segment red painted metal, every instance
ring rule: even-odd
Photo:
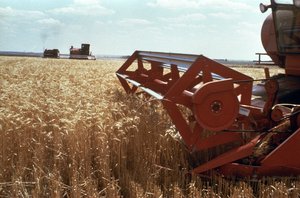
[[[194,173],[201,173],[207,171],[211,169],[216,168],[234,161],[250,156],[253,152],[254,147],[257,143],[259,140],[260,136],[258,136],[256,137],[248,143],[244,145],[231,150],[204,164],[198,167],[193,170]]]
[[[286,74],[291,75],[293,75],[300,76],[300,65],[299,67],[300,60],[300,56],[298,55],[287,55],[285,58],[285,64]]]
[[[166,111],[169,115],[190,152],[206,152],[219,146],[224,149],[222,154],[203,162],[192,170],[193,173],[204,173],[212,169],[217,170],[224,175],[233,175],[242,177],[251,176],[269,176],[276,175],[281,176],[300,175],[300,162],[298,158],[300,154],[300,99],[300,78],[295,76],[300,76],[300,47],[299,53],[295,53],[300,43],[296,46],[295,41],[282,41],[295,37],[278,35],[293,31],[295,27],[289,27],[279,31],[277,22],[290,16],[290,14],[276,15],[276,9],[299,11],[300,9],[288,4],[278,5],[275,1],[271,1],[273,8],[273,15],[268,17],[262,28],[262,38],[264,46],[275,63],[285,68],[286,74],[273,77],[266,70],[266,80],[253,88],[253,79],[246,75],[201,55],[139,51],[135,51],[117,71],[117,76],[124,89],[129,95],[141,91],[161,101]]]
[[[196,119],[199,124],[204,128],[214,131],[219,131],[227,128],[231,126],[235,120],[238,114],[239,110],[239,102],[237,97],[234,91],[233,83],[231,79],[227,80],[221,80],[217,82],[212,81],[205,84],[199,89],[196,92],[193,97],[193,105],[194,103],[193,111]]]
[[[69,50],[70,50],[70,57],[68,58],[73,59],[81,59],[92,60],[96,60],[96,57],[95,56],[91,54],[90,49],[90,44],[81,44],[81,48],[74,48],[72,45]]]
[[[271,58],[274,61],[275,65],[283,65],[283,61],[284,62],[282,57],[278,56],[278,51],[276,41],[276,36],[275,31],[273,17],[271,13],[265,20],[262,27],[261,32],[261,39],[263,46],[267,53]]]
[[[299,35],[300,17],[299,12],[300,9],[293,5],[283,4],[278,4],[271,0],[273,10],[272,14],[267,17],[262,27],[261,34],[262,43],[267,53],[271,58],[276,65],[280,66],[285,68],[288,75],[295,75],[300,76],[300,69],[299,62],[300,58],[299,53],[300,53],[299,44]]]
[[[264,87],[266,98],[263,106],[255,106],[251,100],[253,79],[228,67],[209,59],[205,56],[155,52],[135,51],[121,67],[117,72],[117,76],[126,92],[132,94],[140,90],[160,100],[175,125],[185,144],[191,152],[197,152],[228,144],[233,145],[224,153],[200,165],[191,171],[195,173],[202,173],[216,168],[225,175],[231,173],[236,175],[247,176],[254,174],[261,176],[276,173],[268,171],[267,166],[272,170],[276,170],[285,167],[279,174],[297,174],[297,167],[288,167],[286,163],[269,165],[268,160],[273,163],[274,159],[280,159],[276,156],[282,155],[293,147],[297,147],[293,142],[289,147],[272,154],[268,147],[265,152],[259,153],[260,142],[271,142],[273,147],[276,143],[278,150],[281,146],[279,142],[284,138],[288,138],[291,134],[277,135],[277,130],[286,130],[291,126],[282,120],[293,112],[286,107],[279,107],[273,108],[279,88],[276,80],[270,80],[265,83]],[[183,107],[190,112],[188,116],[181,111]],[[234,171],[230,170],[233,166],[237,167]],[[298,123],[297,116],[295,123]]]
[[[300,140],[300,129],[298,129],[298,130],[285,140],[285,142],[281,144],[262,160],[261,164],[264,166],[273,167],[281,167],[294,168],[298,168],[300,171],[300,159],[299,161],[300,153],[300,148],[299,144]]]

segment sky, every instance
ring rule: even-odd
[[[269,15],[270,11],[263,14],[259,11],[259,3],[269,4],[268,0],[0,0],[0,51],[42,52],[46,48],[50,49],[57,48],[62,53],[69,53],[69,46],[80,47],[81,43],[90,43],[92,53],[99,55],[130,55],[136,50],[142,50],[198,54],[202,54],[211,58],[243,60],[252,60],[257,59],[255,52],[264,52],[261,42],[260,35],[261,27],[265,18]]]

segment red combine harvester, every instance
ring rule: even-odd
[[[95,56],[91,54],[90,49],[90,44],[81,44],[81,48],[75,48],[72,46],[71,45],[70,52],[70,59],[81,59],[92,60],[96,60],[96,57]]]
[[[58,49],[45,49],[43,54],[43,58],[58,58],[60,57],[60,53]]]
[[[208,161],[194,167],[192,172],[198,174],[214,170],[224,175],[241,177],[252,176],[291,176],[300,174],[300,108],[300,0],[295,0],[290,3],[286,0],[271,0],[271,4],[267,6],[260,4],[262,13],[271,8],[272,14],[268,16],[262,27],[262,42],[267,52],[274,62],[281,67],[285,68],[285,73],[270,77],[266,69],[266,78],[259,84],[254,86],[254,79],[208,58],[202,55],[193,55],[187,54],[135,51],[116,73],[123,87],[128,94],[132,94],[140,90],[161,101],[181,136],[184,143],[191,152],[205,152],[209,149],[220,147],[227,148],[223,153]]]

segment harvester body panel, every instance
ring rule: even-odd
[[[91,54],[90,49],[90,44],[81,44],[81,48],[75,48],[72,46],[71,45],[70,52],[70,59],[79,59],[92,60],[96,60],[96,57],[95,56]]]

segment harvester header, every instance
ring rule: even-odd
[[[286,53],[274,48],[283,36],[279,35],[273,38],[273,33],[282,34],[282,30],[290,32],[289,37],[285,34],[284,39],[294,39],[293,35],[298,33],[300,25],[292,25],[277,23],[267,18],[262,30],[263,42],[267,41],[266,50],[275,63],[281,63],[288,73],[270,77],[266,71],[266,78],[259,83],[254,85],[254,79],[227,66],[221,64],[202,55],[139,51],[135,51],[125,62],[116,73],[118,78],[126,93],[131,94],[141,91],[147,95],[160,100],[173,122],[184,143],[191,153],[198,152],[206,152],[210,149],[221,147],[225,149],[223,153],[219,154],[204,162],[199,162],[191,171],[198,174],[214,170],[224,175],[245,177],[246,176],[287,176],[300,174],[300,162],[297,157],[300,156],[300,79],[298,73],[293,71],[299,71],[300,53]],[[300,10],[295,4],[280,4],[276,1],[272,0],[271,4],[273,15],[286,11],[294,13],[294,17],[288,19],[298,21]],[[286,48],[300,46],[300,39],[294,41]],[[278,15],[276,21],[287,15]],[[266,30],[270,29],[274,28],[268,35]],[[272,27],[269,23],[274,22]]]

